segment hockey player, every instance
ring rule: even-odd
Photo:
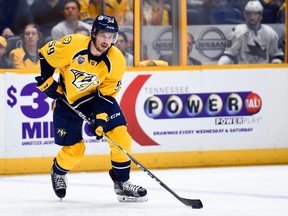
[[[284,53],[278,47],[278,36],[276,32],[269,26],[261,23],[263,8],[259,1],[250,1],[245,5],[244,13],[246,24],[241,24],[236,26],[231,33],[228,39],[232,43],[230,47],[226,48],[224,52],[223,56],[221,56],[218,62],[219,65],[228,64],[246,63],[248,64],[252,63],[256,64],[267,63],[282,63],[284,58]]]
[[[115,18],[101,14],[97,16],[92,26],[91,37],[78,34],[68,35],[59,40],[49,42],[40,49],[39,57],[41,62],[41,76],[36,76],[37,87],[49,97],[56,99],[53,114],[55,143],[62,147],[55,158],[51,171],[51,175],[53,188],[57,196],[61,198],[65,197],[67,185],[66,178],[66,173],[74,167],[84,156],[85,146],[82,135],[82,128],[83,120],[63,102],[62,98],[66,98],[67,102],[90,118],[92,122],[89,126],[89,131],[95,135],[98,141],[103,138],[103,131],[105,132],[123,148],[131,154],[131,137],[127,131],[125,118],[115,98],[121,87],[121,80],[126,68],[126,64],[125,59],[120,50],[112,45],[117,41],[118,33],[118,25]],[[109,143],[111,151],[110,155],[112,167],[109,173],[114,183],[114,189],[119,201],[128,202],[138,202],[147,200],[146,196],[147,192],[145,188],[132,184],[129,180],[131,160],[127,159],[126,155],[117,148],[111,143]],[[60,73],[59,82],[56,82],[52,76],[54,72],[55,68],[60,68]]]

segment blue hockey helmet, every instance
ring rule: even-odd
[[[117,22],[115,18],[116,17],[111,16],[103,15],[105,14],[101,14],[97,16],[93,23],[92,29],[92,33],[96,33],[101,30],[107,32],[113,33],[117,33],[119,29]]]

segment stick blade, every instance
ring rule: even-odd
[[[181,202],[187,206],[189,206],[195,209],[199,209],[203,208],[203,205],[200,199],[191,199],[181,198]]]

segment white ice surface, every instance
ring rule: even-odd
[[[83,173],[68,173],[68,187],[66,197],[61,201],[57,198],[52,189],[49,175],[0,176],[0,215],[3,216],[75,216],[123,216],[174,216],[178,215],[217,216],[288,216],[288,166],[263,166],[241,167],[209,168],[181,169],[157,170],[149,170],[169,187],[180,196],[191,199],[201,199],[204,205],[204,209],[194,209],[187,207],[178,200],[148,175],[142,171],[131,171],[131,180],[133,183],[145,186],[148,191],[148,201],[144,203],[122,203],[118,202],[113,190],[111,180],[107,172]]]

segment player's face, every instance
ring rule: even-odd
[[[99,31],[96,36],[95,45],[95,47],[98,52],[103,53],[107,51],[111,46],[112,43],[114,39],[114,33],[105,32],[103,31]]]
[[[256,12],[246,12],[245,15],[247,25],[251,28],[258,28],[259,25],[261,21],[262,15],[260,13]]]

